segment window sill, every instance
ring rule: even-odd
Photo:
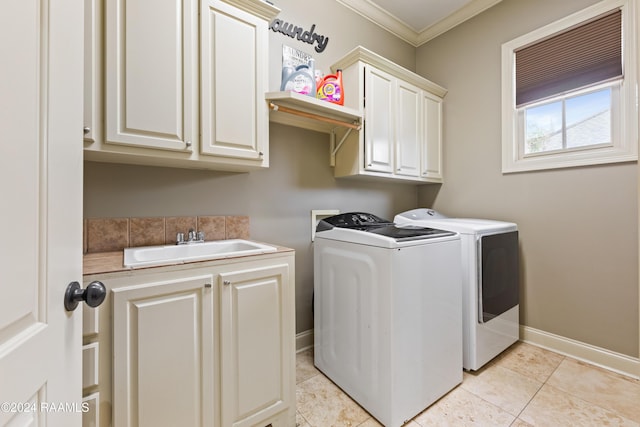
[[[630,162],[634,162],[638,160],[637,150],[630,145],[628,150],[617,149],[614,147],[609,147],[598,149],[560,153],[551,155],[543,155],[521,159],[517,159],[509,158],[507,154],[503,153],[502,174],[555,169],[577,167],[595,165]]]

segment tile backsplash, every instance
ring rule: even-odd
[[[190,228],[204,232],[206,241],[240,238],[248,239],[250,235],[250,222],[248,216],[187,216],[183,217],[143,217],[121,218],[88,218],[84,220],[84,253],[90,253],[116,251],[122,250],[127,247],[133,247],[172,244],[176,243],[176,234],[180,232],[187,233]]]

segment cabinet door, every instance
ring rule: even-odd
[[[289,297],[289,268],[287,264],[268,267],[248,269],[240,271],[220,274],[221,298],[221,328],[220,343],[222,388],[221,397],[222,425],[226,427],[237,427],[252,426],[295,405],[291,398],[292,386],[291,375],[296,375],[289,362],[294,354],[293,337],[289,327],[293,323]]]
[[[197,66],[198,0],[168,0],[160,2],[153,0],[110,0],[106,2],[106,143],[111,143],[163,149],[189,151],[197,141],[197,116],[198,70]]]
[[[255,160],[258,165],[268,166],[268,108],[264,98],[268,83],[268,36],[267,22],[263,19],[229,5],[219,0],[209,0],[204,3],[201,15],[201,77],[202,81],[201,108],[202,133],[201,154]]]
[[[84,141],[91,143],[102,138],[102,97],[100,96],[102,84],[102,67],[103,65],[101,44],[102,38],[102,0],[85,0],[84,19],[84,120],[83,124],[85,129],[84,136]]]
[[[213,426],[214,391],[213,376],[214,363],[213,348],[213,276],[204,275],[162,280],[160,275],[157,281],[113,289],[113,426]]]
[[[365,66],[365,141],[364,145],[366,170],[393,173],[394,156],[393,143],[395,138],[393,118],[394,112],[394,86],[396,79],[388,74],[369,66]]]
[[[396,174],[416,177],[420,176],[420,165],[423,141],[422,128],[422,90],[415,86],[398,79],[397,84],[396,138]]]
[[[424,142],[422,156],[422,177],[438,181],[442,180],[442,104],[442,99],[424,92],[423,95],[423,120],[424,126],[423,130],[424,138]]]

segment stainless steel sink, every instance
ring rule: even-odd
[[[194,261],[200,261],[273,252],[278,248],[268,245],[241,239],[229,239],[231,240],[208,241],[209,242],[180,245],[153,246],[124,248],[124,263],[125,267],[137,267],[154,266],[176,264]]]

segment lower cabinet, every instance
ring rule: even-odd
[[[213,426],[214,409],[213,372],[215,362],[213,352],[213,278],[211,274],[193,276],[189,273],[186,277],[166,278],[160,276],[147,278],[148,282],[113,289],[113,426]]]
[[[287,358],[287,354],[295,351],[288,342],[289,328],[282,316],[286,304],[285,282],[289,274],[287,265],[282,264],[261,268],[253,268],[219,274],[221,293],[220,364],[223,368],[221,374],[222,393],[221,398],[221,409],[222,425],[238,427],[260,425],[260,420],[268,418],[284,411],[293,404],[288,396],[295,396],[295,383],[283,380],[291,375],[295,376],[295,372],[287,373],[288,365],[284,362]]]
[[[89,407],[99,409],[99,414],[88,413],[86,419],[97,419],[100,426],[214,426],[235,427],[254,426],[295,427],[295,338],[294,315],[294,254],[290,252],[260,255],[217,262],[186,264],[173,267],[150,268],[100,276],[108,291],[108,300],[99,308],[97,333],[87,335],[84,343],[98,346],[97,385],[85,388],[85,399],[95,399]],[[84,280],[99,280],[97,275]]]

